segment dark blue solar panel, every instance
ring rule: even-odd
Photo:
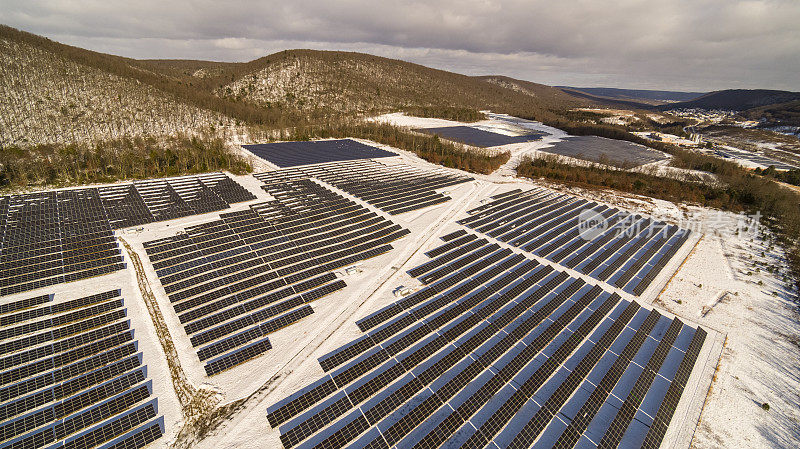
[[[638,166],[666,159],[668,156],[660,152],[635,143],[593,136],[569,136],[549,147],[541,148],[546,152],[590,161],[607,163],[612,165],[625,166]]]
[[[450,127],[421,128],[416,130],[424,133],[437,135],[445,139],[461,143],[472,146],[484,148],[512,144],[530,142],[539,140],[546,134],[534,132],[518,136],[512,136],[491,132],[468,126],[454,126]]]
[[[279,426],[284,448],[376,447],[483,447],[493,441],[504,447],[529,447],[532,443],[545,446],[570,447],[586,434],[597,440],[617,431],[623,444],[650,441],[658,447],[702,342],[693,342],[695,351],[686,351],[695,329],[595,286],[547,267],[531,272],[534,263],[516,255],[507,260],[525,269],[495,271],[499,265],[488,264],[478,274],[459,270],[445,289],[431,283],[414,294],[422,300],[405,298],[384,310],[392,312],[369,327],[366,335],[320,359],[331,374],[268,409],[267,418],[273,427]],[[513,279],[490,281],[496,275]],[[625,400],[625,412],[615,417]]]
[[[398,156],[395,153],[371,146],[349,139],[339,140],[301,141],[272,143],[268,144],[242,145],[248,150],[257,156],[280,167],[290,167],[329,162],[390,157]]]
[[[163,418],[157,417],[157,399],[153,396],[152,382],[147,377],[147,367],[142,365],[142,354],[137,352],[137,347],[118,290],[68,301],[54,301],[46,294],[47,302],[41,304],[31,303],[27,310],[37,321],[16,327],[17,332],[0,335],[0,346],[16,350],[15,354],[2,358],[0,365],[0,380],[3,384],[0,394],[0,447],[94,447],[112,441],[103,447],[137,448],[157,439],[163,434],[163,424],[154,428],[153,423]],[[116,441],[127,441],[120,446]],[[111,309],[113,313],[101,315]]]

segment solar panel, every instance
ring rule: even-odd
[[[3,304],[0,304],[0,314],[5,314],[33,307],[52,301],[52,295],[42,295],[36,297],[28,298]]]
[[[209,361],[204,367],[207,375],[212,376],[233,367],[262,354],[272,348],[268,338],[265,338],[261,340],[238,349],[224,356]]]
[[[85,278],[108,269],[117,269],[122,259],[111,229],[108,224],[96,189],[77,189],[64,191],[14,195],[8,197],[5,221],[1,238],[3,250],[0,254],[0,295],[7,295],[78,279]]]
[[[162,239],[145,244],[148,256],[200,360],[204,361],[207,374],[214,375],[254,358],[271,348],[267,335],[311,315],[314,309],[308,304],[347,286],[332,271],[378,255],[391,249],[391,243],[409,232],[359,205],[308,179],[299,179],[290,182],[265,185],[266,189],[275,200],[251,205],[250,209],[220,215],[220,219],[187,228],[185,233],[170,239]]]
[[[450,241],[462,236],[466,235],[466,231],[462,229],[459,230],[440,237],[440,239],[444,241],[445,242],[450,242]]]
[[[32,301],[16,303],[30,306],[24,309],[15,306],[14,311],[31,316],[34,321],[24,321],[12,330],[4,327],[0,340],[5,356],[0,359],[0,444],[6,447],[41,447],[49,444],[64,447],[93,447],[131,432],[139,434],[145,431],[144,423],[156,417],[156,398],[151,399],[152,388],[136,346],[119,289],[73,300],[59,301],[49,294]],[[151,442],[164,432],[152,430],[146,436],[135,437],[129,444],[145,441]]]
[[[345,164],[341,163],[326,163],[272,171],[253,175],[265,184],[265,189],[272,184],[295,181],[306,178],[317,178],[363,200],[392,215],[408,212],[448,201],[450,197],[436,192],[436,190],[470,181],[472,178],[451,173],[441,169],[422,169],[402,164],[387,165],[373,160],[362,159]]]
[[[346,161],[362,159],[393,157],[398,154],[361,143],[350,139],[341,139],[339,140],[327,140],[273,143],[267,144],[243,145],[243,147],[257,156],[279,167],[291,167],[337,161]]]
[[[667,159],[668,156],[663,153],[635,143],[625,141],[592,136],[569,136],[552,145],[541,149],[546,152],[575,158],[621,166],[639,166]]]
[[[497,437],[506,443],[528,447],[547,430],[549,438],[574,443],[586,431],[592,414],[609,401],[628,387],[631,397],[645,396],[652,384],[642,381],[638,386],[618,381],[637,358],[655,373],[668,352],[683,353],[675,346],[678,330],[687,326],[610,293],[518,255],[490,251],[469,264],[474,270],[460,269],[358,322],[365,335],[319,359],[327,376],[268,408],[267,419],[272,427],[279,426],[283,447],[437,447],[442,444],[482,447]],[[582,394],[584,418],[573,420],[574,424],[555,425],[562,413],[580,408],[573,400],[582,384],[602,377],[591,395]],[[658,373],[679,385],[682,379],[668,369]],[[680,373],[692,372],[688,360]],[[631,421],[621,421],[617,427],[626,429]],[[631,401],[634,412],[644,405]],[[675,386],[670,397],[681,397]],[[659,423],[666,421],[666,408]],[[507,426],[511,419],[520,424]]]
[[[531,142],[540,140],[547,133],[530,131],[522,135],[509,135],[492,132],[469,126],[450,126],[448,127],[420,128],[414,130],[416,131],[428,134],[433,134],[452,141],[483,148],[514,144]]]
[[[714,151],[715,154],[724,158],[741,159],[756,163],[765,167],[773,166],[779,170],[792,170],[798,168],[794,165],[785,163],[763,155],[746,151],[738,150],[728,147],[729,148],[722,149],[716,148]]]
[[[470,216],[458,221],[464,226],[522,249],[614,285],[633,295],[641,295],[673,256],[688,239],[691,232],[665,223],[625,212],[569,195],[535,189],[525,192],[515,192],[503,195],[473,211]],[[428,253],[434,255],[451,250],[473,234],[468,234],[452,240]],[[437,264],[433,261],[421,268]]]
[[[0,203],[2,225],[0,229],[0,295],[7,295],[110,273],[124,268],[122,256],[113,233],[114,229],[229,208],[227,200],[246,201],[256,198],[225,175],[218,173],[186,177],[169,178],[96,188],[87,188],[6,196]]]

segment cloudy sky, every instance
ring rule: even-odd
[[[800,91],[800,0],[739,1],[735,0],[580,0],[576,1],[530,0],[403,0],[380,2],[373,0],[322,1],[302,0],[125,0],[0,0],[0,22],[72,45],[135,58],[174,58],[246,61],[283,49],[304,48],[360,51],[409,61],[471,75],[498,74],[554,85],[591,86],[702,91],[730,88],[770,88]]]

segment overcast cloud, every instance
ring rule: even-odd
[[[296,0],[196,0],[192,1],[172,0],[0,0],[0,22],[77,46],[135,58],[173,58],[247,61],[282,49],[301,48],[361,51],[472,75],[500,74],[547,84],[706,91],[727,88],[770,88],[800,91],[800,1],[666,0],[493,1],[489,0],[392,1],[387,4],[366,0],[326,1]]]

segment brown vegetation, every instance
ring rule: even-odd
[[[0,25],[0,42],[28,54],[31,64],[20,65],[11,76],[4,77],[9,92],[18,94],[22,102],[43,99],[32,113],[23,103],[3,101],[3,132],[14,131],[15,138],[4,143],[0,185],[10,187],[56,185],[174,174],[210,169],[227,169],[238,164],[216,154],[207,163],[184,161],[184,152],[154,148],[152,156],[144,156],[134,147],[151,144],[125,143],[159,141],[166,135],[216,133],[227,127],[257,127],[276,135],[329,135],[363,137],[411,151],[432,162],[485,174],[506,162],[508,155],[472,151],[385,125],[358,124],[354,121],[367,114],[402,111],[424,116],[469,121],[483,119],[479,110],[488,109],[511,114],[526,113],[541,119],[557,119],[556,110],[579,106],[585,103],[549,86],[526,83],[524,88],[434,69],[410,63],[358,53],[299,50],[281,52],[246,63],[224,63],[201,61],[140,61],[81,49]],[[109,80],[102,93],[92,94],[86,90],[97,83],[86,75]],[[35,67],[53,68],[46,83],[36,82]],[[32,91],[42,85],[63,86],[63,90]],[[31,126],[44,123],[57,125],[40,127],[46,132],[31,132]],[[20,92],[18,83],[27,79],[35,80]],[[264,91],[264,81],[278,80]],[[56,103],[48,104],[54,93],[58,94]],[[16,60],[23,56],[9,53],[7,57]],[[72,97],[89,96],[74,103]],[[78,162],[66,160],[74,156]]]
[[[754,171],[754,173],[764,176],[773,178],[785,183],[790,184],[796,186],[800,186],[800,169],[795,169],[784,171],[779,171],[775,170],[775,168],[771,166],[766,169],[756,168]]]
[[[204,138],[180,136],[167,138],[139,137],[100,142],[95,144],[41,145],[30,147],[7,147],[0,151],[0,191],[34,187],[59,186],[112,182],[118,180],[141,179],[225,170],[241,175],[252,170],[249,164],[241,157],[228,150],[221,138],[213,137]]]
[[[710,207],[726,208],[730,199],[724,192],[702,184],[689,183],[673,179],[655,176],[648,174],[608,168],[602,164],[591,164],[587,166],[573,166],[559,161],[558,157],[551,155],[545,155],[535,158],[523,157],[517,171],[519,176],[535,179],[542,178],[585,187],[601,187],[653,197],[675,202],[689,202]]]
[[[599,165],[575,166],[562,163],[555,157],[523,158],[517,170],[519,176],[531,178],[544,178],[584,187],[607,188],[676,202],[691,203],[734,212],[761,213],[764,218],[763,222],[777,234],[786,250],[790,265],[795,277],[795,288],[800,287],[800,212],[800,197],[796,192],[783,188],[768,178],[751,174],[737,165],[711,157],[685,151],[676,157],[686,168],[701,169],[706,168],[717,176],[722,186],[710,186],[699,183],[689,183],[651,175],[611,169]]]
[[[409,115],[418,117],[435,118],[464,122],[475,122],[487,119],[485,114],[475,109],[460,107],[434,106],[414,107],[406,108],[404,112]]]
[[[769,127],[778,126],[795,126],[800,127],[800,100],[767,106],[751,109],[741,114],[752,120],[762,120],[761,126]]]
[[[507,162],[511,156],[509,152],[496,152],[488,150],[469,149],[459,144],[441,141],[438,136],[426,135],[407,130],[382,122],[373,122],[357,120],[342,120],[316,125],[296,128],[289,134],[272,135],[272,140],[309,140],[317,138],[346,138],[351,137],[365,139],[415,153],[419,157],[429,162],[474,173],[489,174]],[[261,133],[268,139],[269,133]]]

